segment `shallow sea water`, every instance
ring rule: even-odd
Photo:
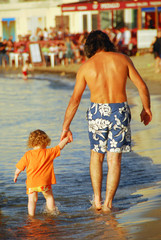
[[[42,75],[31,76],[27,81],[23,81],[20,75],[0,75],[0,124],[1,128],[0,147],[1,156],[0,167],[0,239],[91,239],[132,239],[132,236],[127,233],[125,228],[120,225],[122,221],[119,214],[140,203],[149,200],[140,193],[135,193],[140,189],[153,186],[161,180],[161,166],[159,161],[161,150],[161,135],[159,130],[161,126],[157,119],[161,117],[157,110],[161,105],[161,96],[152,96],[153,108],[155,113],[153,122],[149,126],[145,127],[140,123],[139,114],[141,107],[137,91],[133,89],[127,89],[132,115],[132,120],[131,124],[133,139],[133,152],[123,155],[122,162],[122,172],[120,184],[113,203],[115,210],[109,214],[98,212],[91,208],[93,197],[93,192],[90,180],[89,171],[89,164],[90,156],[86,117],[86,111],[90,103],[89,100],[90,94],[87,88],[83,95],[82,100],[77,113],[71,125],[71,128],[73,132],[74,142],[66,146],[62,151],[60,157],[54,160],[54,165],[57,182],[53,187],[54,196],[58,210],[57,215],[50,215],[45,212],[45,202],[43,197],[40,193],[37,204],[36,215],[34,218],[29,218],[27,214],[27,198],[25,184],[26,175],[25,172],[21,173],[16,184],[13,181],[15,165],[26,151],[26,143],[29,133],[38,128],[46,131],[52,140],[51,146],[55,146],[59,141],[64,114],[74,86],[74,81],[66,77],[62,77],[55,75]],[[105,197],[105,189],[107,169],[107,164],[105,159],[104,163],[103,192],[103,200]]]

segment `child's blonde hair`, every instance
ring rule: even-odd
[[[51,140],[47,134],[43,131],[39,129],[36,130],[30,133],[27,144],[28,148],[32,148],[37,146],[44,147],[49,146],[51,142]]]

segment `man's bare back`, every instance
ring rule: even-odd
[[[119,103],[127,101],[126,90],[126,83],[129,76],[134,83],[137,82],[137,78],[141,80],[139,75],[133,65],[130,59],[126,56],[122,54],[114,52],[108,52],[100,51],[88,60],[80,69],[78,73],[78,78],[79,75],[83,76],[90,90],[91,96],[91,102],[100,103]]]

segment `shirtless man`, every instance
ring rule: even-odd
[[[90,33],[85,44],[85,54],[89,59],[80,68],[77,74],[74,90],[66,110],[61,137],[61,139],[67,136],[69,137],[70,141],[73,141],[72,133],[69,128],[72,120],[78,108],[83,93],[87,85],[89,88],[91,96],[91,105],[87,112],[87,116],[89,128],[89,136],[91,148],[90,171],[91,178],[94,194],[94,202],[95,208],[99,210],[102,208],[101,203],[102,169],[102,165],[106,151],[107,153],[107,157],[108,169],[106,191],[106,196],[103,207],[103,210],[107,211],[112,208],[112,202],[118,186],[119,185],[121,169],[121,160],[122,152],[129,152],[131,149],[131,143],[130,120],[131,119],[130,110],[127,102],[126,85],[128,76],[137,88],[142,102],[143,108],[140,115],[142,121],[146,126],[152,119],[152,114],[150,108],[150,98],[148,89],[145,83],[135,68],[132,62],[128,56],[116,52],[114,46],[110,41],[108,36],[101,31],[97,30]]]

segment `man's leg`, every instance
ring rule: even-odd
[[[107,152],[107,156],[108,170],[107,178],[106,193],[106,198],[104,204],[104,210],[107,210],[112,208],[112,202],[118,186],[119,184],[121,172],[121,160],[122,154],[120,153]]]
[[[101,197],[102,179],[102,165],[104,158],[104,154],[95,152],[91,150],[90,170],[90,173],[92,185],[94,193],[94,201],[96,209],[101,209]]]
[[[34,193],[28,194],[28,213],[30,216],[34,216],[35,215],[36,205],[38,197],[38,193],[36,192],[32,192]]]

